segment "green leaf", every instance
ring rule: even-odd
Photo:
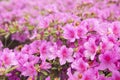
[[[58,68],[57,67],[53,67],[52,70],[57,70]]]
[[[15,27],[9,27],[9,29],[10,33],[14,33],[17,32],[17,28]]]
[[[45,71],[42,71],[42,73],[46,76],[49,74]]]
[[[34,26],[29,25],[28,28],[29,30],[33,30],[34,28]]]
[[[0,28],[0,33],[4,33],[6,31],[4,29]]]
[[[6,33],[4,37],[5,37],[6,40],[9,36],[10,34],[10,33]]]
[[[6,74],[12,71],[18,67],[16,66],[14,66],[10,68],[5,71],[5,75]]]
[[[111,77],[112,75],[112,73],[110,73],[106,75],[108,76],[106,77]]]

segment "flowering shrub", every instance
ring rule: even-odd
[[[18,0],[0,0],[0,80],[120,80],[120,0]]]

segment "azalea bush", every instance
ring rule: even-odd
[[[120,0],[0,0],[0,80],[120,80]]]

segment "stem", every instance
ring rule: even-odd
[[[6,80],[6,76],[5,77],[4,75],[3,80]]]
[[[38,72],[37,79],[38,80],[40,80],[40,72]]]
[[[41,75],[39,80],[42,80],[42,76]]]
[[[7,47],[8,47],[13,43],[13,39],[8,45]]]
[[[7,43],[7,38],[5,38],[5,48]]]

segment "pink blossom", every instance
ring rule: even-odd
[[[40,21],[38,25],[38,27],[42,28],[46,28],[49,27],[51,19],[47,17],[42,17],[38,20]]]
[[[49,44],[48,45],[47,41],[42,41],[41,45],[39,46],[40,58],[42,59],[46,59],[48,54]]]
[[[10,80],[18,80],[22,79],[29,80],[39,80],[37,79],[46,80],[54,79],[69,80],[120,80],[120,22],[120,0],[18,0],[0,0],[0,79],[5,78],[5,77]],[[111,72],[111,76],[106,76],[107,72]],[[100,73],[102,69],[103,73]],[[43,72],[47,72],[47,74]],[[40,68],[40,73],[39,71]]]
[[[48,59],[51,60],[55,59],[57,56],[58,47],[56,43],[52,44],[54,45],[49,46],[48,53]]]
[[[81,0],[80,2],[83,4],[88,4],[89,3],[93,4],[94,2],[94,0]]]
[[[103,23],[99,23],[99,25],[94,27],[94,30],[98,32],[100,35],[106,35],[112,33],[110,26],[111,28],[111,24],[107,22],[101,22]]]
[[[21,51],[26,54],[30,54],[29,53],[31,49],[29,45],[25,45],[22,49]]]
[[[84,57],[84,53],[83,55],[85,48],[82,46],[77,47],[79,48],[75,48],[78,50],[74,53],[73,57],[77,58]]]
[[[78,35],[77,37],[75,26],[74,28],[72,24],[66,24],[68,25],[64,26],[63,30],[64,30],[63,34],[64,38],[70,41],[70,42],[74,42],[77,38],[78,40]]]
[[[23,65],[24,69],[25,70],[20,71],[22,72],[22,75],[27,76],[33,76],[37,75],[36,69],[35,68],[33,64],[28,62],[27,62]]]
[[[117,35],[115,36],[120,36],[120,30],[119,32],[120,28],[120,22],[116,21],[112,23],[112,30],[113,34]]]
[[[102,39],[102,43],[101,41],[100,45],[102,49],[102,51],[108,50],[112,49],[114,45],[113,42],[110,41],[110,38],[109,40],[107,36],[104,36],[100,39]]]
[[[95,27],[99,27],[99,21],[94,18],[91,18],[84,20],[81,22],[81,26],[88,30],[89,31],[95,30],[94,29]]]
[[[115,70],[112,74],[112,80],[120,80],[120,72]]]
[[[18,33],[18,32],[12,35],[12,40],[16,40],[21,42],[25,42],[28,38],[30,35],[27,29],[26,31],[25,31],[22,33]]]
[[[51,80],[49,75],[45,80]]]
[[[18,62],[18,66],[22,66],[22,65],[28,61],[29,57],[29,55],[27,54],[25,54],[21,52],[19,53],[17,53],[16,58]],[[21,67],[17,67],[19,68]]]
[[[94,58],[96,53],[97,47],[95,43],[95,38],[89,38],[88,42],[86,42],[84,43],[84,47],[86,50],[84,52],[86,58],[90,58],[92,61]]]
[[[83,59],[79,58],[81,59],[78,59],[74,60],[74,61],[71,65],[72,68],[77,70],[82,73],[87,70],[88,66],[88,63],[84,62]]]
[[[97,80],[98,78],[98,71],[95,69],[88,69],[83,75],[82,79],[80,80]]]
[[[43,62],[40,64],[40,69],[45,69],[43,70],[50,69],[51,68],[51,64],[45,61],[41,61]]]
[[[72,62],[73,60],[72,53],[73,55],[73,49],[72,48],[68,48],[64,45],[65,46],[62,46],[58,52],[58,56],[60,61],[60,64],[63,65],[67,62],[65,61],[69,62]]]
[[[10,67],[18,64],[17,59],[16,61],[15,53],[11,50],[10,50],[7,48],[5,48],[2,53],[0,60],[1,60],[5,67]]]
[[[104,53],[99,56],[100,63],[101,61],[99,68],[100,69],[104,70],[104,69],[108,68],[108,69],[112,70],[116,69],[116,67],[114,63],[117,61],[117,57],[113,52],[109,51],[105,51],[105,53]]]
[[[72,74],[71,68],[68,68],[67,73],[68,77],[69,76],[68,80],[79,80],[79,77],[80,73],[78,72],[76,72]]]
[[[85,38],[87,33],[88,32],[86,28],[82,28],[84,27],[81,25],[76,28],[77,34],[78,37],[81,38]]]

